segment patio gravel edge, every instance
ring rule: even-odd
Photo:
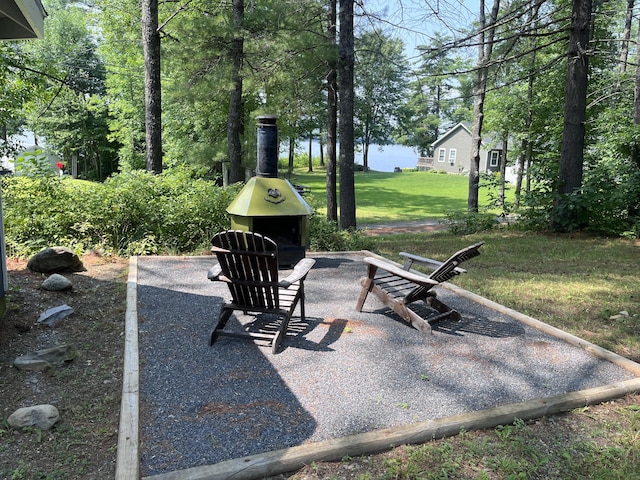
[[[512,422],[516,418],[531,419],[587,405],[605,402],[640,390],[640,377],[595,388],[468,413],[314,443],[221,462],[217,464],[197,467],[146,477],[145,480],[179,480],[252,479],[296,470],[313,461],[325,461],[339,459],[346,454],[352,456],[377,452],[405,443],[420,443],[433,438],[455,435],[463,428],[467,430],[487,428]],[[125,317],[125,344],[123,381],[115,480],[140,480],[139,419],[139,386],[137,296],[137,257],[131,257],[127,282],[127,307]],[[457,294],[477,302],[511,317],[518,321],[568,342],[640,376],[640,365],[628,359],[525,315],[450,284],[442,286]],[[365,250],[365,255],[378,256]]]

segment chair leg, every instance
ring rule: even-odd
[[[219,316],[218,322],[214,330],[212,331],[210,341],[210,345],[211,347],[218,337],[220,332],[222,332],[234,310],[223,307],[221,312]]]
[[[304,322],[305,320],[305,298],[304,285],[301,281],[300,288],[299,293],[300,293],[299,297],[300,307],[301,317],[301,321]]]
[[[369,293],[374,287],[374,282],[375,274],[377,270],[376,266],[369,264],[367,277],[364,278],[360,281],[363,287],[362,289],[356,305],[356,311],[361,312],[365,301]]]
[[[287,332],[289,322],[293,312],[293,308],[283,319],[272,341],[272,354],[277,354],[279,350],[280,345],[282,341],[286,335],[286,330]]]

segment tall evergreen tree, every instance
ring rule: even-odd
[[[158,19],[158,0],[142,0],[142,40],[144,56],[145,74],[144,84],[145,88],[145,115],[146,137],[146,167],[149,172],[161,174],[163,153],[162,148],[162,115],[160,33]]]
[[[340,150],[340,228],[353,231],[356,227],[356,208],[354,166],[354,78],[354,0],[340,0],[339,23],[340,28],[339,35],[339,53],[340,53],[338,74],[339,86],[339,128]]]
[[[581,215],[577,208],[566,208],[569,195],[578,193],[582,186],[582,180],[584,157],[586,110],[589,65],[592,6],[592,0],[573,0],[569,47],[567,57],[568,62],[566,82],[564,117],[559,176],[558,193],[553,218],[553,225],[555,229],[565,230],[571,226],[575,226]]]

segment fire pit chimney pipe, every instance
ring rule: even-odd
[[[257,117],[258,122],[257,129],[257,164],[256,175],[260,177],[273,178],[278,178],[278,144],[277,117],[273,115],[263,115]]]

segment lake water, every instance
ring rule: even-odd
[[[415,168],[417,164],[418,155],[412,148],[399,145],[388,145],[381,147],[377,145],[371,145],[369,148],[369,167],[371,170],[385,172],[393,172],[395,167],[403,168]],[[312,142],[312,155],[315,159],[319,158],[320,154],[319,146],[318,142]],[[363,156],[362,152],[355,152],[355,159],[356,164],[363,165]],[[308,143],[296,149],[297,153],[308,153]],[[326,154],[326,145],[324,153]]]

